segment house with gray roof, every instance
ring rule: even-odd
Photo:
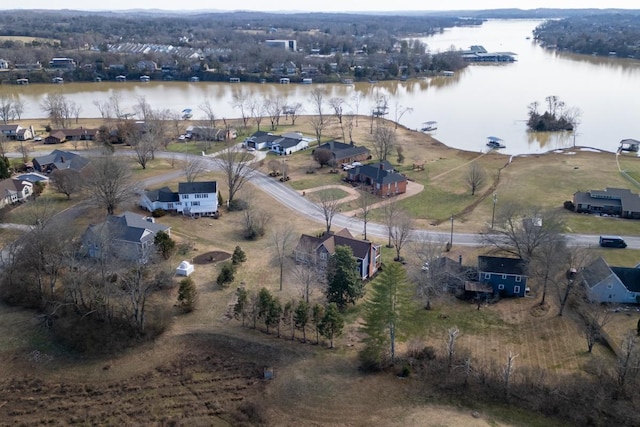
[[[362,146],[357,146],[353,143],[349,144],[335,141],[331,141],[321,145],[315,149],[325,149],[330,151],[336,164],[347,163],[351,163],[356,161],[360,162],[371,159],[370,149]]]
[[[170,235],[170,227],[156,223],[154,219],[130,212],[125,212],[120,215],[109,215],[103,223],[93,225],[89,225],[82,238],[82,247],[84,254],[92,258],[101,258],[106,257],[142,263],[148,262],[155,249],[154,239],[157,233],[162,231]]]
[[[609,266],[607,262],[601,257],[600,257],[583,269],[581,273],[582,282],[585,287],[588,297],[592,302],[607,303],[636,303],[640,302],[640,268],[619,267]]]
[[[49,173],[56,169],[59,170],[71,169],[80,172],[90,163],[90,160],[75,153],[59,150],[55,150],[47,155],[36,157],[32,160],[33,167],[37,172],[44,173]]]
[[[381,246],[366,240],[356,239],[346,228],[336,233],[324,233],[319,237],[303,234],[300,238],[298,243],[294,251],[295,258],[297,263],[307,263],[315,265],[322,270],[326,269],[330,258],[335,252],[336,246],[346,246],[351,248],[352,252],[358,263],[358,273],[363,281],[374,276],[377,272],[381,265]]]
[[[169,187],[163,187],[159,189],[143,192],[140,199],[140,206],[145,209],[151,212],[158,209],[190,216],[215,216],[218,212],[218,206],[217,181],[205,181],[203,182],[187,182],[179,183],[177,192],[172,191]]]
[[[630,219],[640,219],[640,196],[631,192],[629,189],[615,188],[607,188],[604,190],[591,190],[584,192],[575,192],[573,198],[573,202],[577,213],[585,213],[605,215],[619,216]]]
[[[0,208],[13,204],[26,201],[33,193],[33,184],[25,180],[8,178],[6,179],[0,180]]]

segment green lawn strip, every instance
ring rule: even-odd
[[[287,183],[295,190],[301,191],[321,186],[330,185],[345,185],[344,181],[342,181],[343,176],[340,173],[336,174],[329,173],[329,168],[319,169],[316,173],[310,174],[306,174],[303,176],[294,178]]]

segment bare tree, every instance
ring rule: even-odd
[[[202,157],[186,156],[184,169],[187,182],[195,182],[200,175],[206,171],[206,164]]]
[[[540,250],[545,242],[565,240],[561,233],[565,230],[563,220],[557,211],[546,211],[533,207],[528,207],[515,203],[504,203],[497,214],[494,229],[482,234],[482,239],[485,244],[492,246],[499,251],[514,255],[524,260],[525,264],[529,263]]]
[[[136,162],[145,170],[149,161],[153,158],[154,148],[154,137],[149,133],[144,133],[136,132],[129,136],[129,142],[135,154]]]
[[[94,99],[93,104],[98,110],[103,120],[108,120],[112,118],[112,116],[111,105],[109,101],[103,101],[95,100]]]
[[[385,161],[392,152],[396,142],[395,134],[392,129],[386,126],[382,125],[375,130],[374,137],[373,145],[374,151],[376,158],[380,161]]]
[[[300,284],[302,288],[301,291],[302,297],[308,304],[314,288],[318,287],[322,284],[326,278],[326,274],[313,262],[296,263],[289,271],[292,275],[294,280]]]
[[[95,157],[90,163],[85,181],[84,180],[87,191],[88,202],[94,206],[106,209],[107,213],[112,215],[118,207],[132,201],[139,193],[139,189],[137,183],[133,180],[130,169],[128,164],[112,156]]]
[[[342,135],[342,140],[346,142],[345,133],[343,122],[343,110],[345,102],[343,98],[337,97],[331,97],[328,102],[331,107],[334,111],[334,115],[338,120],[340,127]]]
[[[309,98],[309,102],[312,107],[312,115],[318,116],[318,120],[320,124],[324,125],[323,106],[324,108],[324,99],[326,95],[326,91],[322,88],[316,88],[311,91]]]
[[[448,284],[452,281],[462,281],[466,279],[457,273],[460,272],[450,270],[445,262],[441,260],[443,250],[446,244],[444,237],[436,238],[429,236],[424,236],[411,242],[412,248],[412,252],[416,255],[418,263],[409,269],[410,276],[416,285],[417,294],[424,300],[425,306],[428,310],[432,308],[432,301],[446,290]]]
[[[74,194],[81,190],[82,186],[82,179],[79,172],[73,169],[55,169],[51,174],[51,179],[54,187],[57,192],[66,195],[69,200],[72,194]]]
[[[486,172],[482,166],[476,161],[473,161],[469,166],[466,176],[466,181],[471,189],[471,195],[474,196],[477,189],[483,185],[486,180]]]
[[[273,98],[265,98],[264,103],[264,109],[269,116],[270,121],[271,125],[271,130],[276,130],[279,124],[280,117],[283,111],[284,101],[282,97],[278,96]]]
[[[273,230],[271,236],[274,261],[278,264],[280,272],[279,284],[279,288],[282,292],[283,287],[284,267],[291,254],[292,246],[296,237],[292,228],[287,225],[283,225]]]
[[[222,172],[228,191],[228,201],[230,208],[238,193],[243,187],[254,175],[255,171],[251,163],[254,158],[252,154],[243,150],[236,150],[233,145],[228,144],[214,159],[214,163]]]
[[[620,390],[624,392],[626,385],[631,377],[637,376],[640,366],[640,359],[637,347],[637,338],[631,331],[624,339],[621,348],[622,352],[618,357],[616,367],[616,379]]]
[[[321,116],[313,115],[308,117],[308,120],[311,126],[314,130],[318,147],[322,144],[322,136],[324,128],[327,124],[327,120],[324,120]]]
[[[13,96],[6,94],[2,94],[0,97],[0,120],[3,124],[7,124],[11,119],[12,121],[15,115],[13,105]]]
[[[581,298],[580,302],[577,306],[577,311],[582,320],[581,329],[586,340],[589,354],[591,353],[595,343],[601,339],[602,335],[602,330],[611,320],[610,309],[604,307],[600,304],[588,302],[585,298]]]
[[[350,113],[345,116],[346,128],[348,136],[348,141],[349,143],[353,143],[353,138],[354,122],[358,119],[356,118],[358,117],[351,113]],[[346,139],[345,142],[347,142]]]
[[[541,249],[534,257],[530,263],[529,268],[530,275],[538,279],[537,282],[542,284],[542,295],[540,305],[544,306],[545,304],[548,285],[554,281],[562,272],[562,268],[565,266],[559,254],[563,254],[567,252],[566,242],[563,240],[554,240],[542,242]]]
[[[69,127],[77,105],[72,101],[68,100],[65,96],[60,93],[48,93],[41,103],[41,109],[46,113],[48,118],[52,121],[53,125],[58,127],[65,128]]]
[[[31,151],[30,147],[26,144],[26,141],[20,140],[19,143],[19,151],[21,155],[22,159],[24,163],[28,162],[29,158],[29,155]]]
[[[249,240],[256,240],[265,235],[267,225],[271,220],[271,214],[266,210],[254,205],[250,205],[242,210],[243,232],[244,237]]]
[[[458,328],[455,326],[448,329],[447,332],[447,339],[446,346],[447,350],[448,366],[449,372],[453,367],[453,363],[455,359],[456,349],[456,342],[460,332]]]
[[[396,101],[395,106],[395,128],[397,131],[399,124],[399,123],[402,118],[405,114],[413,112],[413,108],[409,107],[404,107]]]
[[[573,247],[569,247],[564,252],[555,254],[562,261],[564,273],[552,278],[557,289],[560,306],[558,316],[562,316],[568,300],[575,288],[580,282],[581,273],[584,268],[593,262],[594,258],[594,254],[587,248]]]
[[[319,192],[319,199],[318,208],[322,214],[324,218],[326,227],[326,232],[329,233],[331,228],[333,218],[339,211],[340,198],[336,197],[335,193],[331,191],[326,191],[324,190]]]
[[[506,364],[503,370],[503,374],[505,389],[505,395],[508,399],[510,392],[510,388],[512,377],[514,373],[515,369],[515,358],[518,357],[509,351]]]
[[[304,110],[304,106],[299,102],[298,102],[291,104],[287,105],[286,109],[285,110],[285,114],[286,118],[290,117],[292,121],[292,125],[296,126],[295,125],[296,120]]]
[[[388,243],[387,247],[393,247],[392,242],[392,230],[396,221],[400,208],[398,204],[396,198],[388,198],[386,202],[383,207],[383,213],[384,223],[387,229],[388,233]]]
[[[361,92],[355,91],[351,98],[351,104],[353,105],[355,112],[354,110],[355,122],[355,127],[358,127],[358,123],[359,109],[362,98]]]
[[[149,277],[149,273],[147,264],[139,263],[133,263],[127,272],[122,276],[120,290],[123,296],[123,309],[128,312],[128,316],[133,326],[141,333],[145,331],[147,303],[151,293],[157,289],[157,283]]]
[[[243,132],[248,128],[248,124],[250,117],[250,112],[251,98],[251,94],[241,89],[239,90],[235,90],[232,95],[232,100],[231,104],[233,108],[238,110],[240,114],[242,122],[242,128]]]
[[[124,112],[121,104],[122,100],[121,96],[118,92],[114,92],[108,99],[109,107],[104,109],[106,111],[110,111],[116,119],[120,119],[127,118],[127,116]]]
[[[206,125],[210,128],[215,128],[216,124],[216,117],[214,109],[209,100],[207,98],[203,103],[199,105],[200,110],[205,114],[205,121]]]
[[[373,195],[369,192],[365,190],[361,189],[360,194],[359,203],[359,207],[364,227],[364,240],[367,240],[367,226],[369,219],[370,213],[376,200]]]
[[[414,223],[413,219],[407,212],[400,210],[396,213],[393,225],[390,231],[391,240],[396,251],[396,256],[395,260],[402,261],[401,250],[408,241],[411,234]]]
[[[256,122],[257,130],[260,131],[260,125],[264,115],[264,103],[256,99],[251,99],[249,106],[251,116],[254,120]]]
[[[13,111],[17,120],[21,120],[21,118],[25,108],[25,102],[18,96],[20,95],[16,95],[13,99]]]

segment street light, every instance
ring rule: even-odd
[[[497,193],[494,193],[493,196],[493,207],[492,214],[491,229],[494,229],[495,211],[497,200]]]

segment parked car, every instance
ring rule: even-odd
[[[249,152],[253,152],[257,150],[253,147],[247,147],[247,151]]]
[[[186,138],[187,137],[183,134],[181,135],[179,135],[178,140],[185,140]]]
[[[40,136],[35,136],[34,138],[34,142],[40,142],[44,139]]]

